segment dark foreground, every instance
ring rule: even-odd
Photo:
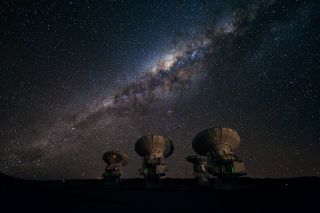
[[[143,179],[132,179],[122,180],[121,184],[113,186],[107,185],[101,180],[73,180],[40,182],[34,181],[17,180],[4,177],[0,179],[0,205],[1,203],[0,212],[119,212],[164,212],[265,212],[306,212],[310,210],[318,213],[320,204],[320,178],[312,177],[285,179],[260,179],[240,178],[237,182],[223,186],[229,189],[217,189],[212,186],[196,186],[194,180],[190,179],[166,179],[159,183],[154,184],[150,183],[146,184]],[[210,180],[211,184],[215,184],[215,180]]]

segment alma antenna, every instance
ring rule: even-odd
[[[201,184],[205,184],[208,183],[207,174],[207,157],[198,155],[189,155],[191,156],[187,156],[186,159],[187,161],[193,164],[193,173],[197,180],[197,183],[201,185]]]
[[[102,175],[106,180],[111,181],[119,181],[120,177],[122,173],[122,167],[126,165],[127,165],[129,159],[127,155],[118,151],[112,150],[104,153],[103,158],[103,159],[107,165],[105,169],[105,171]]]
[[[135,146],[135,150],[137,154],[143,157],[142,169],[140,169],[140,174],[144,176],[147,179],[158,179],[162,176],[164,176],[167,170],[165,164],[164,159],[168,157],[172,154],[174,150],[174,146],[172,141],[168,138],[162,135],[148,135],[142,137],[136,141]]]
[[[235,177],[245,175],[245,168],[244,163],[232,152],[239,147],[240,143],[240,137],[237,132],[232,129],[228,128],[218,127],[213,128],[207,129],[201,132],[194,138],[192,142],[192,146],[195,152],[200,155],[207,157],[207,169],[212,175],[220,177]]]

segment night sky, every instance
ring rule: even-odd
[[[1,0],[0,10],[0,171],[11,176],[32,179],[99,178],[104,171],[105,165],[101,157],[106,150],[114,149],[127,153],[130,159],[124,170],[124,177],[139,177],[138,169],[141,165],[141,159],[134,151],[135,141],[145,134],[158,133],[166,135],[174,142],[175,150],[172,156],[167,159],[168,177],[192,177],[192,165],[184,160],[186,155],[193,154],[191,142],[195,135],[206,128],[220,126],[234,128],[241,136],[241,146],[236,152],[246,165],[250,177],[271,177],[320,176],[320,103],[319,99],[320,83],[320,1],[279,1],[275,0],[247,1],[210,0],[206,1],[124,1],[117,0],[31,1],[26,0],[16,1]]]

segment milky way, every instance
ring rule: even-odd
[[[112,1],[94,5],[67,5],[72,14],[63,18],[66,13],[58,4],[52,4],[44,16],[48,16],[52,10],[59,15],[50,17],[43,25],[48,34],[43,46],[37,36],[46,33],[36,33],[38,22],[42,23],[37,13],[24,5],[19,5],[27,15],[32,17],[32,27],[22,30],[26,55],[17,59],[9,54],[12,48],[18,52],[19,48],[12,45],[6,53],[1,68],[7,70],[6,82],[18,82],[15,89],[1,96],[7,105],[2,134],[4,142],[0,150],[2,156],[0,164],[1,170],[11,175],[26,178],[44,179],[65,178],[100,178],[103,168],[102,154],[107,150],[115,149],[128,153],[130,159],[125,171],[125,177],[137,177],[141,159],[134,153],[134,142],[144,134],[157,133],[164,134],[172,139],[176,147],[175,152],[168,160],[168,175],[172,177],[192,177],[192,167],[184,161],[185,156],[192,153],[191,140],[201,130],[214,126],[224,126],[234,128],[242,138],[239,155],[247,164],[250,175],[260,177],[319,175],[319,166],[314,166],[317,159],[319,136],[316,132],[319,114],[316,110],[316,82],[319,76],[314,73],[319,67],[314,49],[317,31],[315,25],[318,15],[316,3],[299,1],[293,4],[277,1],[252,1],[200,2],[188,1],[184,4],[169,2],[163,5],[143,4],[142,8],[148,18],[140,17],[139,5],[131,6]],[[9,72],[14,66],[10,57],[22,64],[14,70],[29,70],[28,80],[14,79]],[[7,98],[20,91],[21,86],[23,98]],[[104,17],[107,13],[100,8],[109,8],[114,17]],[[14,108],[23,100],[23,110],[16,112]],[[28,45],[41,48],[32,55]],[[46,84],[37,79],[37,73],[46,79]],[[80,8],[89,8],[82,18]],[[18,21],[11,21],[10,14],[4,20],[9,20],[12,26]],[[8,27],[6,35],[12,33],[14,28]],[[46,76],[43,70],[52,69]],[[37,59],[45,65],[37,65]],[[100,48],[104,51],[90,52]],[[0,41],[0,45],[11,43]],[[131,13],[131,7],[138,11]],[[100,54],[106,57],[98,60]],[[29,62],[23,67],[23,60]],[[90,8],[95,8],[94,12],[90,13]],[[21,25],[29,25],[28,20]],[[58,22],[63,19],[66,24]],[[66,52],[71,56],[65,57]],[[62,88],[63,92],[56,92]]]
[[[119,117],[126,117],[130,118],[138,116],[144,116],[148,113],[154,113],[154,104],[160,101],[167,101],[168,96],[173,96],[178,92],[186,89],[203,77],[206,73],[204,62],[206,56],[220,50],[215,47],[215,40],[233,37],[236,37],[239,32],[237,24],[238,20],[248,17],[240,17],[238,13],[229,18],[229,22],[217,22],[214,28],[207,29],[204,34],[197,34],[188,40],[181,43],[170,50],[158,59],[153,66],[141,72],[137,79],[131,79],[119,86],[114,94],[110,94],[101,104],[88,111],[65,115],[61,120],[57,126],[45,134],[55,137],[52,142],[47,138],[43,139],[42,144],[54,144],[60,141],[66,140],[74,142],[86,141],[93,134],[92,129],[96,129],[99,126],[104,126],[113,125]],[[249,15],[254,17],[254,14]]]

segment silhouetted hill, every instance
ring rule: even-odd
[[[305,177],[303,178],[279,179],[261,179],[241,178],[226,184],[228,189],[218,189],[213,186],[217,183],[215,179],[210,179],[210,186],[196,186],[194,179],[165,179],[160,183],[147,183],[142,179],[123,179],[119,185],[108,185],[102,180],[70,180],[48,181],[33,181],[19,180],[1,181],[0,187],[1,191],[1,212],[243,212],[306,212],[317,207],[318,197],[320,186],[320,178],[314,177]]]
[[[12,178],[2,173],[0,173],[0,181],[4,180],[8,180],[12,179]]]

